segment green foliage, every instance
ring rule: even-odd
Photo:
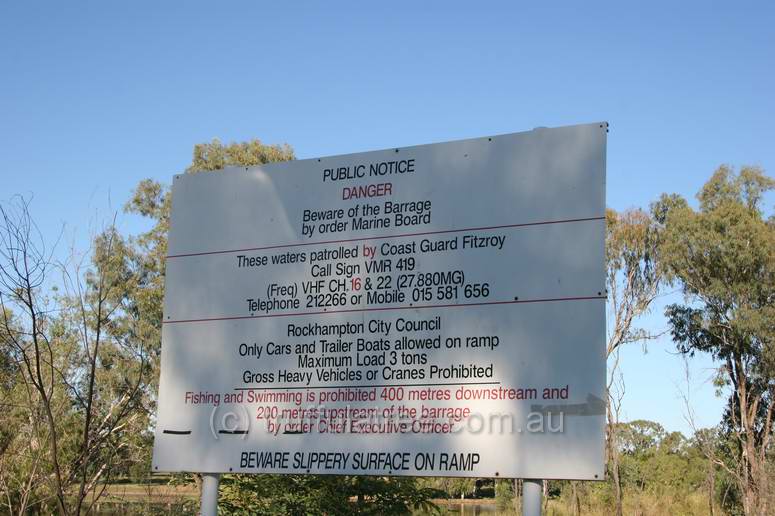
[[[760,204],[763,192],[775,188],[775,182],[756,169],[746,168],[735,176],[729,168],[721,167],[698,194],[701,209],[697,212],[684,203],[664,196],[654,209],[662,215],[665,227],[663,246],[664,262],[673,280],[680,283],[691,304],[672,304],[666,313],[672,328],[673,336],[681,353],[708,352],[716,359],[725,360],[744,355],[757,361],[755,369],[762,373],[765,367],[772,371],[773,339],[775,335],[775,306],[772,301],[775,296],[775,226],[764,219]]]
[[[730,381],[761,393],[772,388],[772,379],[775,372],[775,242],[775,227],[771,220],[765,220],[761,205],[763,193],[775,187],[775,182],[756,168],[745,168],[736,176],[728,167],[720,167],[698,195],[701,210],[695,211],[684,202],[663,198],[654,208],[664,216],[665,236],[663,246],[666,264],[674,281],[680,283],[689,303],[669,305],[666,312],[679,351],[691,355],[697,352],[707,352],[725,365]]]
[[[294,515],[320,514],[341,515],[351,514],[376,515],[407,514],[416,509],[431,512],[436,508],[428,501],[441,493],[433,488],[421,486],[416,479],[397,477],[389,478],[360,476],[356,477],[315,475],[228,475],[222,481],[219,496],[219,508],[225,514],[242,515],[255,514]]]
[[[286,144],[282,145],[265,145],[256,139],[240,143],[235,143],[225,146],[217,139],[213,139],[211,143],[197,144],[194,147],[192,163],[185,172],[196,172],[220,170],[229,166],[251,166],[275,162],[295,160],[293,149]]]
[[[28,202],[19,197],[0,207],[0,339],[3,362],[13,366],[2,369],[2,404],[11,410],[0,411],[0,425],[3,429],[0,445],[0,501],[9,511],[23,513],[32,510],[43,512],[78,513],[88,510],[100,487],[131,460],[133,443],[146,449],[148,441],[141,441],[148,424],[138,424],[137,412],[142,393],[138,388],[138,380],[144,371],[143,362],[126,343],[108,337],[106,329],[121,310],[120,303],[127,276],[122,273],[115,251],[121,240],[111,227],[95,240],[93,254],[54,265],[46,243],[35,229]]]
[[[642,420],[637,420],[629,423],[619,425],[618,432],[621,455],[622,477],[625,486],[638,491],[649,491],[654,494],[691,492],[701,488],[705,480],[704,469],[707,462],[699,447],[677,432],[667,433],[659,423]]]
[[[637,319],[649,310],[650,305],[658,294],[664,275],[659,258],[659,238],[660,227],[649,213],[639,209],[632,209],[621,212],[606,209],[606,236],[605,245],[606,285],[609,315],[606,356],[610,357],[623,345],[652,338],[648,331],[636,325]],[[616,361],[610,374],[615,375]]]
[[[512,509],[515,496],[514,483],[516,481],[509,479],[505,479],[503,480],[496,480],[495,485],[495,499],[499,510],[503,511]]]
[[[660,278],[658,267],[658,228],[648,213],[642,210],[634,209],[622,212],[617,212],[611,209],[606,209],[606,265],[610,283],[615,282],[618,275],[622,275],[631,282],[632,288],[635,292],[644,290],[649,291],[653,290],[652,285],[657,284]]]
[[[623,513],[647,516],[669,514],[694,515],[707,515],[712,504],[716,514],[721,514],[720,507],[731,500],[728,485],[724,484],[725,472],[708,460],[705,454],[705,447],[719,447],[723,437],[714,429],[701,430],[691,439],[686,439],[681,433],[667,431],[658,423],[645,420],[637,420],[627,423],[618,423],[613,430],[616,434],[621,463],[621,478],[623,493]],[[574,515],[578,514],[603,515],[611,514],[615,505],[615,492],[612,482],[587,482],[549,481],[549,514]]]
[[[440,477],[438,478],[430,478],[426,480],[427,485],[445,494],[445,497],[458,498],[469,498],[474,497],[476,490],[476,478],[448,477]]]
[[[767,219],[762,206],[764,194],[775,188],[775,182],[756,167],[745,167],[738,174],[728,167],[720,167],[698,193],[699,209],[695,210],[679,196],[663,196],[653,207],[654,215],[663,226],[661,252],[670,280],[681,286],[686,302],[668,305],[666,312],[673,338],[680,352],[690,356],[698,352],[708,353],[720,363],[720,385],[729,387],[730,395],[725,418],[726,429],[733,445],[723,460],[716,461],[736,480],[746,514],[766,513],[769,478],[766,462],[772,435],[772,420],[775,397],[775,244],[775,225],[772,218]]]

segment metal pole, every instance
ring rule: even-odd
[[[202,473],[202,480],[201,495],[200,516],[217,516],[218,496],[218,490],[220,478],[220,474],[208,473]]]
[[[539,479],[523,479],[523,493],[522,500],[523,516],[541,516],[542,508],[542,501],[543,481]]]

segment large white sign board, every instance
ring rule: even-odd
[[[153,460],[154,471],[403,475],[603,479],[605,292],[604,262],[605,158],[607,123],[597,123],[467,140],[177,176],[174,181],[166,281],[159,405]]]

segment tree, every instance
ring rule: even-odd
[[[276,162],[287,161],[295,159],[293,149],[288,145],[266,145],[257,139],[250,140],[246,142],[234,143],[224,146],[219,140],[215,139],[211,143],[195,144],[193,152],[192,163],[187,167],[186,172],[191,173],[220,170],[230,166],[253,166]]]
[[[656,335],[636,326],[637,319],[648,311],[651,304],[659,293],[663,273],[659,266],[659,229],[650,215],[642,210],[633,209],[621,213],[608,209],[606,213],[606,282],[608,302],[608,328],[606,358],[612,360],[609,375],[607,405],[607,460],[613,485],[616,514],[621,516],[623,512],[623,493],[620,475],[619,450],[615,428],[618,422],[618,412],[623,389],[623,382],[616,386],[619,349],[624,345],[657,337]],[[577,490],[574,484],[574,498]],[[573,506],[578,506],[578,499]]]
[[[707,353],[720,364],[720,379],[731,391],[725,415],[725,423],[737,446],[735,467],[730,467],[725,461],[717,460],[737,481],[745,514],[763,514],[768,512],[767,496],[771,487],[767,467],[767,454],[771,445],[775,384],[775,218],[766,219],[762,207],[764,193],[775,188],[775,182],[756,167],[743,167],[738,174],[731,167],[721,166],[698,193],[699,208],[695,211],[681,196],[665,195],[653,206],[653,212],[664,228],[661,255],[671,282],[680,285],[685,297],[685,302],[668,305],[666,312],[673,338],[680,352],[690,356],[698,352]]]
[[[28,202],[17,196],[6,206],[0,206],[0,341],[3,345],[3,356],[12,365],[4,386],[10,414],[3,410],[12,432],[3,438],[0,474],[0,483],[9,511],[23,513],[31,509],[43,512],[56,510],[62,514],[89,512],[121,460],[129,438],[137,429],[132,427],[144,368],[131,349],[108,337],[106,330],[120,306],[119,300],[124,278],[115,274],[115,248],[119,243],[112,225],[99,240],[89,267],[83,267],[82,262],[60,263],[53,260],[53,252],[39,233],[30,214]],[[54,271],[62,272],[62,281],[56,282]],[[111,369],[121,369],[120,378],[111,373]]]

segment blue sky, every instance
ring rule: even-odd
[[[759,165],[775,175],[775,9],[770,2],[651,2],[635,5],[625,2],[382,2],[132,2],[2,2],[0,17],[0,200],[15,194],[34,195],[33,212],[46,235],[56,235],[63,223],[78,245],[84,245],[91,226],[121,207],[140,178],[150,177],[166,182],[189,163],[193,144],[217,138],[232,142],[257,137],[268,143],[290,143],[302,158],[604,120],[611,124],[608,152],[608,205],[617,209],[646,205],[665,190],[691,197],[720,163]],[[622,354],[626,385],[624,417],[657,419],[669,429],[689,431],[678,392],[685,388],[683,363],[667,338],[650,344],[646,355],[636,344]],[[712,364],[705,358],[692,359],[690,393],[700,425],[717,422],[721,404],[706,381]],[[125,231],[139,231],[143,222],[122,214],[118,222]],[[658,308],[645,324],[658,330],[666,325]]]

